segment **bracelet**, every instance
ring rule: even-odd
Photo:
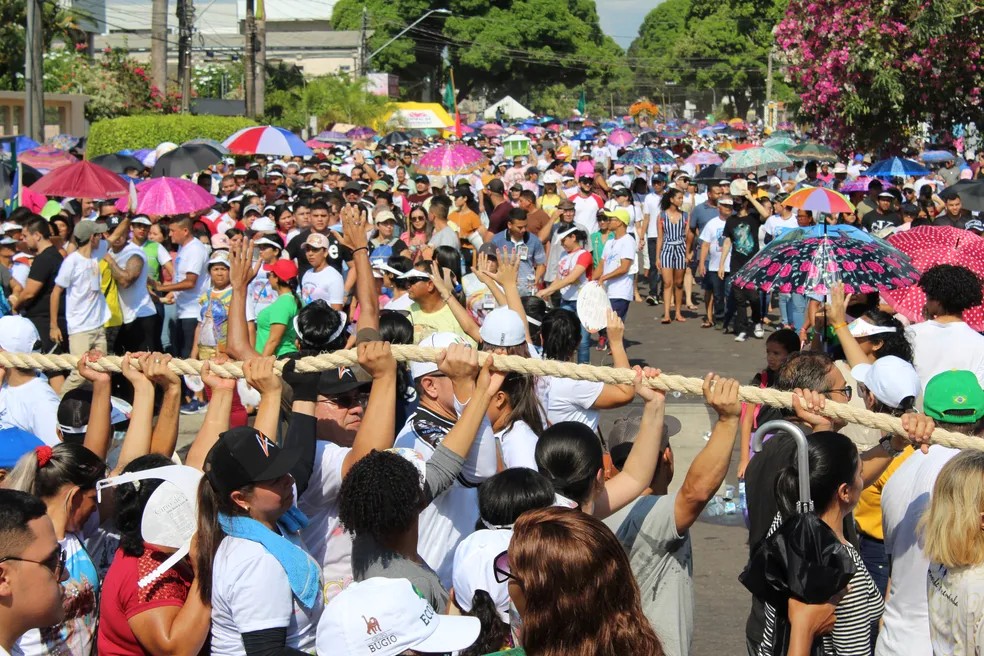
[[[834,324],[831,328],[835,331],[848,326],[848,322],[839,322],[841,323]]]
[[[366,247],[358,247],[352,251],[353,257],[354,255],[354,254],[360,251],[366,251],[368,254],[368,248]]]

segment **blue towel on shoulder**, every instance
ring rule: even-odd
[[[306,551],[253,518],[220,514],[219,521],[222,530],[230,536],[259,543],[278,560],[287,575],[293,593],[305,608],[309,609],[314,606],[321,588],[321,569]],[[278,525],[284,533],[295,533],[308,525],[308,519],[299,509],[293,507],[279,520]]]

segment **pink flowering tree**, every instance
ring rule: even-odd
[[[979,0],[837,0],[790,0],[786,13],[774,31],[778,51],[782,57],[787,78],[800,95],[800,119],[814,125],[820,137],[846,148],[860,148],[886,151],[899,147],[926,121],[935,130],[948,131],[953,125],[972,121],[984,126],[984,44],[984,7]]]

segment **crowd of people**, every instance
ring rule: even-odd
[[[13,353],[70,353],[78,366],[68,371],[2,370],[0,415],[0,652],[29,656],[388,654],[689,655],[696,627],[691,529],[734,465],[745,482],[750,557],[797,511],[798,477],[807,476],[816,512],[854,568],[848,587],[821,604],[753,598],[746,634],[749,655],[975,654],[984,647],[984,484],[984,457],[928,444],[935,427],[984,438],[984,337],[963,322],[964,312],[982,303],[982,281],[968,268],[942,264],[922,273],[926,321],[908,326],[876,295],[770,295],[730,285],[733,274],[783,231],[820,222],[852,224],[880,235],[925,223],[981,232],[981,222],[945,193],[948,171],[886,189],[874,179],[852,213],[828,217],[786,207],[783,196],[803,186],[834,186],[860,173],[864,156],[828,171],[814,162],[757,177],[705,178],[687,161],[686,143],[675,143],[676,165],[654,170],[627,168],[614,146],[544,139],[523,158],[507,158],[494,140],[480,139],[485,164],[471,174],[431,177],[414,170],[421,144],[371,150],[336,148],[313,157],[229,159],[200,173],[196,182],[217,197],[215,206],[192,215],[150,216],[122,212],[113,199],[51,199],[43,208],[9,210],[0,229],[0,349]],[[751,384],[794,392],[792,410],[742,403],[737,380],[707,374],[702,393],[717,420],[687,472],[675,472],[663,393],[643,384],[661,371],[629,364],[624,324],[631,306],[670,327],[697,317],[703,327],[764,340],[765,364]],[[478,352],[587,364],[593,346],[635,377],[632,385],[496,371]],[[196,483],[185,495],[195,536],[186,547],[162,544],[151,519],[175,510],[161,499],[189,475]],[[840,423],[822,413],[827,399],[901,417],[906,436]],[[756,454],[751,435],[773,418],[786,418],[808,435],[809,472],[798,471],[793,436],[775,432]],[[359,365],[306,374],[294,366],[297,357],[356,348]],[[604,330],[588,330],[577,300],[593,284],[609,301]],[[439,348],[438,362],[401,363],[392,357],[394,343]],[[199,377],[180,377],[168,367],[173,357],[205,360]],[[195,439],[179,450],[179,421],[203,414]],[[104,354],[122,355],[122,374],[103,373],[91,365]],[[224,379],[211,365],[242,360],[244,380]],[[632,405],[607,433],[600,430],[601,411]]]

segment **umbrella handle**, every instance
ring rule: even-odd
[[[810,492],[809,453],[805,434],[797,425],[785,420],[772,420],[761,425],[753,434],[751,438],[752,449],[756,454],[762,450],[764,436],[770,432],[785,432],[792,436],[797,444],[797,462],[799,478],[799,496],[798,509],[800,513],[812,511],[814,507]]]

